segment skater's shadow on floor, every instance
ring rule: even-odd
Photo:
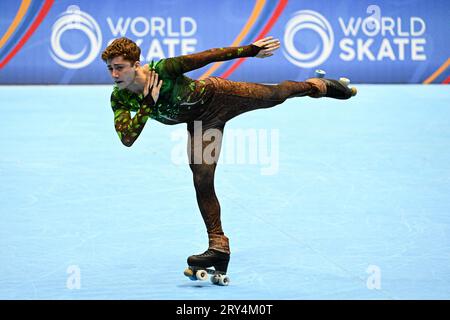
[[[182,288],[208,288],[215,287],[214,285],[207,283],[187,283],[185,284],[177,285],[177,287]]]

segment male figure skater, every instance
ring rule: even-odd
[[[189,135],[188,144],[189,164],[193,174],[193,179],[198,205],[208,232],[209,247],[203,254],[189,256],[187,265],[205,268],[213,266],[217,273],[226,274],[230,256],[229,240],[223,232],[220,217],[220,206],[214,190],[214,175],[220,151],[221,138],[217,141],[201,141],[201,150],[195,150],[194,129],[201,130],[202,134],[209,129],[215,129],[222,134],[227,121],[242,113],[257,109],[273,107],[282,103],[288,98],[308,96],[316,98],[325,97],[340,99],[348,99],[356,94],[356,88],[350,88],[336,80],[320,78],[312,78],[302,82],[286,81],[273,85],[243,82],[236,82],[216,77],[209,77],[203,80],[194,80],[182,74],[214,62],[246,57],[268,58],[281,46],[279,40],[272,37],[267,37],[247,46],[216,48],[197,53],[164,59],[141,66],[140,60],[140,49],[132,40],[125,38],[116,39],[102,52],[102,59],[105,61],[115,83],[111,97],[111,106],[114,113],[114,125],[119,137],[124,145],[129,147],[135,142],[149,118],[169,125],[186,123]],[[215,143],[215,151],[212,160],[203,158],[203,151],[211,143]],[[129,111],[137,112],[133,118]]]

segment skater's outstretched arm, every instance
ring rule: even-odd
[[[162,86],[162,80],[158,82],[158,74],[153,71],[149,71],[143,93],[143,99],[138,110],[133,118],[132,118],[129,110],[122,103],[118,96],[120,90],[114,90],[111,96],[111,104],[114,115],[114,123],[115,129],[122,143],[127,147],[131,147],[142,131],[149,117],[152,108],[158,99],[161,86]],[[137,100],[129,102],[132,103],[139,103]]]
[[[165,74],[174,77],[182,74],[205,66],[210,63],[214,62],[225,61],[237,58],[252,57],[264,58],[273,55],[272,52],[280,47],[279,40],[268,37],[257,41],[250,45],[237,47],[214,48],[202,52],[160,60],[156,65],[152,66],[159,72],[165,71]]]

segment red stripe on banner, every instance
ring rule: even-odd
[[[259,36],[257,37],[255,41],[260,39],[264,37],[270,30],[278,19],[282,12],[285,6],[287,5],[288,1],[289,0],[281,0],[274,12],[274,13],[270,19],[269,21],[261,32]]]
[[[38,27],[41,23],[50,9],[53,4],[54,0],[46,0],[37,17],[25,34],[20,40],[11,52],[6,56],[4,60],[0,62],[0,69],[4,67],[17,53],[23,46],[28,40]]]
[[[269,20],[268,22],[263,29],[256,38],[255,41],[256,41],[264,37],[270,30],[278,19],[282,12],[284,8],[287,4],[288,0],[281,0],[275,10],[272,16]],[[244,61],[248,58],[240,58],[230,67],[231,68],[221,75],[222,78],[228,78]]]
[[[450,76],[448,77],[441,83],[445,84],[449,84],[450,82]]]

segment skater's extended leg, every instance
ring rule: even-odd
[[[210,80],[214,83],[215,89],[214,97],[212,103],[217,111],[217,116],[221,121],[225,122],[238,115],[253,110],[272,107],[280,104],[289,98],[306,96],[315,97],[319,97],[324,96],[336,98],[341,98],[341,96],[336,95],[332,89],[328,89],[329,85],[325,81],[317,82],[315,78],[304,82],[291,81],[287,80],[275,85],[269,85],[257,83],[245,82],[237,82],[211,76]],[[337,91],[341,89],[344,91],[343,96],[350,90],[350,95],[352,90],[335,86]],[[328,82],[333,85],[333,82]]]

